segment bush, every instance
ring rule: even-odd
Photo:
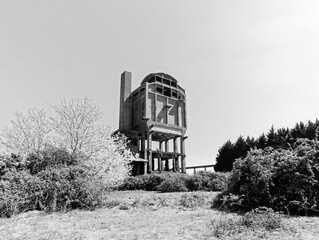
[[[125,178],[123,182],[118,188],[120,190],[140,190],[144,189],[145,181],[145,179],[139,176],[136,177],[130,176],[126,178]]]
[[[157,190],[157,186],[159,186],[165,178],[165,174],[152,173],[152,174],[146,176],[144,180],[145,180],[144,190],[149,191],[155,191]]]
[[[132,177],[132,176],[125,178],[123,183],[119,186],[118,190],[135,190],[160,191],[164,192],[181,191],[221,191],[226,189],[227,184],[229,177],[230,173],[199,172],[194,175],[189,175],[180,173],[168,172],[164,172],[162,173],[153,173],[151,174]]]
[[[157,190],[161,192],[183,192],[188,191],[188,190],[185,184],[185,180],[184,182],[183,179],[178,176],[170,178],[168,178],[161,182],[161,183],[158,187],[157,185]]]
[[[229,173],[215,172],[209,172],[201,171],[189,177],[187,181],[187,187],[192,191],[202,190],[205,191],[222,191],[226,189],[228,180],[230,174]]]
[[[184,194],[181,196],[180,203],[181,206],[187,208],[193,208],[197,207],[202,206],[205,204],[205,196],[203,194],[199,194],[195,193],[197,194]]]
[[[223,239],[227,237],[236,236],[236,239],[257,239],[264,238],[266,231],[270,232],[276,229],[283,229],[285,228],[282,222],[282,216],[271,209],[263,207],[261,207],[248,212],[238,220],[231,219],[221,219],[217,222],[212,222],[213,228],[213,233],[215,237]],[[293,232],[293,229],[288,229],[292,232]],[[250,238],[251,234],[253,238]]]
[[[228,187],[224,194],[225,197],[230,193],[240,197],[240,205],[251,209],[262,206],[270,207],[278,211],[283,211],[289,214],[304,215],[319,215],[319,209],[317,203],[319,199],[319,146],[317,142],[303,139],[298,141],[294,150],[286,150],[280,149],[276,150],[269,148],[262,150],[251,150],[245,159],[237,159],[234,163]]]
[[[263,228],[267,230],[272,230],[283,227],[282,226],[282,218],[280,214],[274,212],[273,209],[264,207],[261,207],[254,209],[244,215],[241,220],[242,225],[247,226],[245,227],[259,228]]]
[[[25,161],[14,156],[4,158],[3,156],[0,161],[0,217],[9,217],[23,211],[34,210],[44,210],[48,212],[78,208],[93,208],[99,205],[102,201],[102,196],[107,188],[102,181],[86,168],[75,161],[69,161],[70,158],[62,151],[54,149],[53,152],[44,152],[39,155],[30,155]],[[64,157],[61,157],[61,152]]]

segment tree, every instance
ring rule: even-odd
[[[130,171],[129,162],[131,155],[130,151],[126,149],[126,140],[117,135],[113,135],[110,128],[103,125],[99,124],[102,114],[97,105],[87,98],[83,99],[73,99],[69,101],[64,100],[59,105],[51,105],[55,111],[55,115],[47,119],[44,110],[31,109],[26,116],[20,113],[15,114],[17,120],[11,121],[12,125],[11,128],[6,128],[2,135],[2,144],[7,148],[9,153],[26,156],[33,154],[39,154],[48,148],[53,147],[66,151],[71,157],[73,161],[77,161],[79,165],[85,166],[88,171],[88,176],[101,178],[107,186],[113,186],[120,182]]]
[[[97,138],[102,138],[107,137],[109,130],[103,129],[97,124],[102,115],[99,109],[91,100],[84,98],[83,100],[79,99],[73,99],[69,101],[64,100],[59,105],[51,105],[54,110],[55,110],[56,116],[50,118],[52,127],[55,133],[54,140],[55,144],[65,148],[76,158],[80,152],[85,152],[89,157],[99,149],[94,149],[93,145],[100,143],[96,142]]]
[[[261,134],[257,140],[257,148],[260,149],[264,149],[267,145],[267,139],[264,133],[262,134]]]
[[[21,113],[16,112],[15,115],[16,120],[11,120],[11,128],[6,127],[1,134],[1,143],[4,147],[6,152],[14,153],[16,154],[25,156],[31,153],[38,153],[44,149],[46,145],[50,143],[50,139],[49,134],[52,129],[50,124],[43,109],[32,108],[28,112],[26,116]]]
[[[215,172],[216,171],[220,171],[224,172],[227,171],[231,171],[233,162],[234,160],[234,144],[229,140],[226,142],[225,142],[219,150],[216,158],[216,163],[214,167]]]
[[[97,105],[87,98],[82,99],[73,99],[69,101],[64,100],[64,101],[57,105],[52,106],[56,113],[57,117],[51,117],[51,123],[55,134],[54,139],[54,143],[61,148],[65,149],[71,154],[72,158],[76,159],[89,168],[93,175],[103,179],[108,186],[114,186],[124,178],[130,172],[129,163],[129,159],[131,159],[131,153],[126,148],[126,144],[122,137],[117,135],[112,135],[110,128],[98,123],[102,115],[102,114]]]

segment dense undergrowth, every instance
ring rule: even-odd
[[[26,159],[13,155],[10,157],[0,156],[0,217],[9,217],[18,213],[31,210],[43,210],[48,212],[78,208],[92,208],[98,205],[101,201],[105,187],[98,177],[96,177],[93,172],[78,161],[65,151],[57,148],[51,148],[38,154],[31,154]]]
[[[144,190],[149,191],[172,192],[200,191],[222,191],[226,190],[228,180],[229,176],[229,173],[202,172],[196,173],[198,174],[190,175],[180,173],[168,172],[164,172],[162,173],[154,173],[145,175],[135,176],[136,177],[131,176],[126,178],[123,183],[119,188],[119,190]]]
[[[288,150],[280,149],[267,148],[263,150],[251,150],[244,159],[237,159],[234,163],[233,167],[227,188],[217,199],[214,206],[218,206],[230,209],[235,209],[248,210],[262,206],[268,207],[287,214],[298,215],[319,215],[319,143],[315,140],[299,139],[293,149]]]

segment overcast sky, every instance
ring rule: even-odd
[[[187,165],[210,164],[214,162],[219,147],[229,139],[233,141],[240,135],[257,137],[271,127],[293,127],[296,122],[314,120],[319,117],[319,1],[291,0],[192,0],[90,0],[86,1],[74,0],[55,1],[51,0],[0,0],[0,129],[8,125],[15,111],[26,112],[29,107],[49,108],[48,103],[54,104],[66,99],[86,96],[94,100],[104,113],[103,121],[115,130],[118,126],[120,75],[125,70],[132,72],[134,90],[146,75],[153,72],[165,72],[176,78],[187,94],[188,127],[186,145]]]

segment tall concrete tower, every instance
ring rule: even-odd
[[[153,171],[163,171],[186,172],[185,151],[185,134],[187,129],[186,106],[186,97],[185,90],[179,86],[177,80],[168,74],[162,73],[152,73],[145,77],[138,88],[131,92],[131,86],[132,82],[131,73],[124,71],[121,76],[120,112],[119,131],[127,136],[130,141],[129,148],[136,154],[140,156],[133,164],[133,175],[149,173]]]
[[[131,120],[132,116],[130,96],[131,92],[132,79],[132,75],[130,72],[124,71],[121,76],[120,97],[120,107],[119,126],[119,130],[130,130],[131,128]]]

